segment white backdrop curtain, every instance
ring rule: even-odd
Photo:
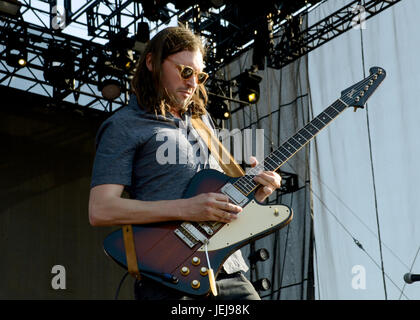
[[[420,146],[420,110],[419,106],[420,96],[420,39],[418,33],[418,18],[420,14],[420,0],[404,0],[366,21],[362,28],[354,28],[308,54],[308,68],[312,114],[316,116],[340,96],[341,91],[369,75],[369,68],[373,66],[384,67],[388,76],[370,99],[366,108],[357,111],[347,110],[311,142],[310,155],[311,192],[313,204],[315,243],[314,257],[315,293],[317,299],[420,299],[420,283],[404,284],[403,275],[408,272],[420,273],[420,229],[419,188],[420,174],[419,164]],[[309,14],[308,21],[309,27],[351,1],[331,0],[325,2]]]

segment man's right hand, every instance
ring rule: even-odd
[[[229,223],[238,218],[237,213],[241,212],[242,208],[230,202],[228,197],[221,193],[204,193],[187,199],[179,199],[181,205],[178,207],[179,213],[183,220],[194,221],[216,221],[225,223]]]

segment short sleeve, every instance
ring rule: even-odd
[[[133,162],[136,150],[137,142],[127,131],[127,126],[113,119],[107,119],[101,126],[98,131],[96,138],[96,151],[92,173],[91,188],[98,185],[105,184],[118,184],[126,186],[131,186]]]

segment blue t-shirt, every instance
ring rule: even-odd
[[[193,176],[200,170],[204,168],[210,168],[220,170],[218,163],[208,154],[208,150],[190,123],[191,116],[188,112],[183,114],[182,119],[175,118],[169,113],[165,116],[149,113],[139,108],[135,97],[133,94],[128,105],[122,108],[104,122],[99,129],[96,139],[96,152],[92,176],[91,187],[103,184],[117,184],[124,185],[129,193],[131,198],[141,200],[171,200],[181,198],[186,187]],[[201,118],[209,127],[213,127],[211,119],[206,115]]]

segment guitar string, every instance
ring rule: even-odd
[[[382,268],[379,265],[363,247],[360,243],[345,226],[332,211],[323,201],[322,203],[321,197],[313,190],[311,186],[308,186],[310,190],[326,209],[328,213],[329,213],[334,217],[337,222],[346,232],[352,239],[355,244],[363,251],[367,254],[367,255],[382,272]],[[330,187],[320,179],[319,175],[315,173],[310,167],[309,169],[313,175],[314,174],[318,179],[333,195],[337,200],[343,204],[345,208],[365,226],[374,236],[379,241],[377,236],[342,199],[336,194],[332,191]],[[389,248],[383,240],[380,240],[381,242],[400,263],[408,269],[410,268]],[[407,299],[409,299],[398,286],[390,277],[386,272],[385,275]],[[294,172],[297,172],[293,166],[288,161],[287,164],[291,167]],[[296,157],[298,161],[302,162],[304,161]],[[298,177],[302,183],[304,179]]]
[[[311,138],[284,160],[282,164],[273,170],[274,171],[280,167],[292,157],[304,146],[317,134],[336,118],[340,113],[346,109],[349,105],[341,100],[342,99],[338,99],[328,107],[307,124],[302,128],[297,132],[299,132],[303,129],[308,125],[313,125],[313,120],[318,120],[322,122],[318,117],[325,113],[328,109],[332,108],[336,111],[338,112],[325,126],[320,129],[315,126],[318,131],[315,135],[314,134]],[[248,194],[252,192],[257,186],[253,180],[246,180],[251,178],[252,175],[257,175],[260,170],[264,170],[262,169],[265,161],[250,169],[245,176],[237,180],[233,185],[237,186],[242,183],[245,183],[245,188],[247,186],[247,182],[250,183],[251,190],[245,190]],[[364,88],[376,74],[372,74],[360,82],[356,87],[356,91],[362,92]],[[335,104],[340,103],[340,101],[347,106],[341,111],[335,109]],[[284,144],[289,143],[289,140],[293,139],[297,133],[292,136],[281,146],[278,149],[271,153],[272,154],[280,149]],[[264,159],[268,159],[271,155],[270,155]],[[254,184],[255,186],[251,185]]]
[[[360,249],[366,253],[367,255],[380,270],[383,271],[381,267],[378,264],[364,248],[344,225],[323,202],[324,207],[333,215],[336,220],[349,235]],[[352,209],[331,190],[318,176],[319,181],[333,194],[336,199],[340,201],[353,216],[355,216],[377,239],[377,235],[356,215]],[[400,263],[408,269],[410,269],[393,251],[393,250],[388,247],[384,241],[378,239],[390,252]],[[388,274],[384,272],[385,276],[389,279],[400,292],[402,296],[403,295],[408,299],[409,299]],[[365,84],[361,83],[357,90],[359,90],[367,84],[375,74],[373,74],[366,79]],[[318,196],[310,186],[310,191],[322,202]],[[286,160],[284,164],[288,163],[287,164],[296,172],[292,165]],[[303,161],[297,157],[295,158],[299,161]],[[313,173],[315,172],[310,168],[308,169]],[[266,138],[268,136],[264,135]],[[273,143],[270,141],[271,145]],[[302,178],[298,178],[302,180]],[[293,156],[292,155],[289,159]]]
[[[378,268],[382,271],[381,267],[379,265],[369,253],[363,247],[360,243],[345,226],[332,211],[320,198],[314,190],[309,186],[311,193],[314,194],[326,209],[328,213],[329,213],[334,217],[337,222],[346,232],[352,239],[355,244],[369,257]],[[333,194],[335,198],[341,202],[350,212],[354,216],[377,238],[377,235],[357,216],[352,209],[331,190],[318,176],[319,181],[326,186],[329,191]],[[392,279],[385,271],[385,276],[389,279],[405,298],[409,299],[403,292],[403,291]],[[381,240],[381,242],[391,253],[395,257],[408,269],[409,269],[395,253]],[[286,163],[291,167],[294,172],[297,172],[293,166],[288,162]],[[297,160],[302,162],[304,161],[296,157]],[[309,169],[313,174],[314,172],[310,167]],[[302,180],[304,179],[298,177],[298,179]]]

